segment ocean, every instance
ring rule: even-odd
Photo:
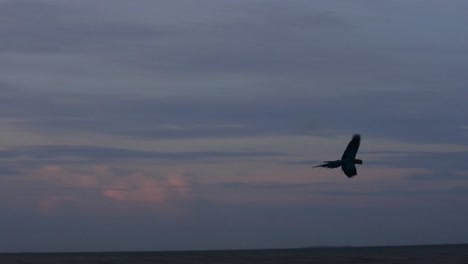
[[[334,247],[291,249],[254,250],[228,250],[206,251],[177,251],[155,252],[119,252],[87,253],[6,253],[0,254],[0,264],[7,264],[82,264],[146,264],[150,263],[193,264],[211,263],[242,264],[264,264],[269,263],[273,264],[324,263],[386,263],[390,264],[403,263],[417,264],[444,263],[468,264],[468,244],[460,245],[403,246],[371,247]]]

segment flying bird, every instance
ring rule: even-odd
[[[314,168],[318,167],[331,168],[336,168],[341,167],[345,175],[349,178],[357,175],[357,170],[355,164],[363,164],[362,160],[355,158],[359,148],[360,144],[360,134],[355,134],[352,138],[342,156],[341,160],[329,161],[324,161],[324,164],[316,166]]]

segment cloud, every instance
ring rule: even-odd
[[[462,170],[466,167],[464,162],[468,157],[468,151],[442,152],[432,152],[427,151],[423,152],[393,152],[385,154],[372,163],[378,165],[394,166],[410,168],[425,168],[443,174],[451,174],[451,172]],[[368,155],[372,157],[372,154]]]
[[[451,171],[444,172],[440,171],[436,171],[432,173],[428,174],[416,175],[410,175],[406,178],[409,180],[416,181],[429,181],[448,182],[453,181],[464,182],[468,181],[468,175],[465,174],[459,171],[458,172],[454,172],[455,170]]]
[[[6,166],[2,164],[0,167],[0,177],[5,176],[12,176],[17,175],[21,172],[20,171],[16,166]]]
[[[57,165],[50,165],[34,169],[30,169],[23,171],[21,176],[18,176],[24,180],[19,184],[10,186],[16,189],[22,189],[30,187],[38,183],[42,183],[44,188],[40,189],[36,189],[35,199],[23,201],[30,204],[36,203],[37,208],[44,212],[48,212],[59,210],[64,206],[69,205],[91,207],[101,207],[105,205],[105,200],[113,201],[114,203],[141,204],[148,206],[155,206],[154,209],[161,208],[172,205],[177,206],[177,201],[182,199],[186,200],[191,198],[191,184],[184,176],[178,173],[171,173],[165,176],[156,175],[144,172],[133,172],[123,175],[110,167],[101,165],[93,166],[87,168],[75,169]]]
[[[263,189],[268,190],[293,190],[298,191],[302,190],[305,191],[309,190],[313,188],[317,189],[318,188],[334,186],[336,187],[337,183],[331,182],[324,182],[302,183],[290,183],[268,182],[251,183],[245,182],[225,182],[220,184],[221,188],[232,189],[239,189],[237,190],[246,189],[252,189],[259,190]]]
[[[123,248],[122,236],[137,249],[244,245],[247,237],[250,245],[294,245],[298,237],[307,237],[301,242],[340,241],[359,243],[433,241],[445,236],[461,237],[466,220],[460,214],[466,203],[465,173],[467,109],[466,98],[468,39],[459,25],[467,24],[466,1],[454,0],[455,4],[446,4],[439,1],[360,1],[322,0],[312,1],[250,0],[228,1],[206,0],[155,1],[137,0],[130,5],[125,0],[37,1],[0,1],[0,39],[0,116],[1,206],[10,222],[5,230],[16,230],[6,236],[4,248],[31,243],[53,249],[62,244],[64,233],[71,236],[68,249],[107,245]],[[349,180],[338,170],[312,170],[309,165],[341,154],[351,134],[358,132],[363,136],[360,154],[364,160],[356,179]],[[182,207],[187,217],[173,217],[163,220],[159,211]],[[26,217],[24,207],[48,212],[43,216],[33,213]],[[448,233],[436,228],[441,226],[459,227]],[[86,228],[74,229],[69,226],[93,226],[86,237]],[[44,230],[39,239],[23,239]],[[433,219],[425,230],[420,224],[426,219]],[[434,239],[418,239],[427,231]],[[429,208],[430,213],[420,215],[421,208]]]
[[[206,1],[208,9],[198,7],[188,2],[181,4],[140,2],[130,7],[123,2],[81,3],[10,1],[2,4],[1,12],[11,23],[0,29],[0,35],[9,41],[1,47],[3,59],[8,62],[0,77],[2,90],[9,90],[0,109],[3,117],[20,129],[43,133],[89,132],[148,139],[251,136],[255,135],[349,133],[358,130],[369,136],[395,138],[408,141],[457,143],[464,140],[464,131],[456,128],[465,125],[467,121],[463,111],[453,111],[445,105],[464,110],[464,85],[466,77],[461,69],[466,68],[462,47],[468,40],[459,36],[453,26],[465,19],[459,11],[444,7],[442,13],[452,10],[454,19],[433,26],[449,40],[441,43],[428,33],[432,32],[414,22],[412,14],[438,15],[440,9],[434,1],[427,5],[405,4],[407,8],[400,10],[397,2],[386,5],[362,3],[351,6],[341,1],[297,2],[291,5],[283,2],[243,1],[233,3]],[[398,30],[401,21],[412,22],[405,26],[412,34]],[[310,123],[314,124],[313,129],[296,129]],[[225,124],[238,124],[237,128],[225,128]],[[168,126],[184,127],[184,130],[168,129]],[[128,96],[128,87],[132,87],[132,96]],[[390,16],[388,10],[399,11]]]
[[[82,8],[57,1],[26,1],[21,0],[1,3],[1,9],[0,13],[5,20],[9,22],[9,27],[0,26],[0,36],[9,40],[4,42],[0,46],[0,50],[11,52],[42,53],[56,53],[71,52],[71,53],[96,50],[106,50],[106,46],[112,42],[121,47],[125,39],[121,36],[126,36],[135,39],[143,40],[147,39],[151,36],[155,37],[163,35],[170,32],[156,29],[153,27],[129,23],[120,23],[114,22],[110,24],[91,15],[92,9],[86,8]]]
[[[190,187],[184,178],[179,175],[171,175],[165,179],[157,181],[149,177],[142,175],[132,175],[131,177],[121,178],[109,186],[110,188],[103,191],[102,193],[104,196],[117,201],[138,202],[160,204],[166,202],[168,190],[177,194],[186,196],[190,194]]]
[[[150,160],[153,162],[172,160],[190,160],[211,159],[234,158],[266,157],[277,156],[281,154],[275,152],[261,151],[197,151],[175,152],[168,152],[148,151],[119,148],[99,146],[73,145],[48,145],[44,146],[29,146],[15,147],[0,151],[0,158],[17,161],[34,162],[41,164],[53,162],[61,162],[65,163],[69,162],[88,163],[99,163],[104,161],[123,160],[131,161],[138,160]]]
[[[421,206],[423,204],[431,203],[435,206],[442,206],[449,201],[460,206],[466,200],[463,194],[466,189],[465,183],[468,178],[456,177],[448,179],[443,179],[443,174],[439,179],[431,179],[425,180],[426,175],[433,175],[429,170],[417,169],[399,169],[383,168],[364,168],[360,169],[359,181],[350,180],[339,173],[334,173],[326,171],[310,171],[309,179],[302,182],[294,183],[283,181],[267,182],[268,178],[263,181],[259,181],[258,177],[252,177],[257,181],[230,181],[219,183],[217,188],[223,188],[222,204],[234,204],[238,205],[253,204],[268,206],[295,206],[299,205],[320,206],[340,206],[356,208],[368,208],[372,207],[387,208],[403,207],[408,208]],[[297,179],[298,175],[291,171],[287,178]],[[213,192],[214,188],[204,190],[206,192]],[[437,186],[433,185],[435,180],[438,182]]]
[[[62,134],[78,132],[85,133],[97,133],[120,136],[148,139],[231,137],[240,137],[244,136],[278,134],[286,132],[291,129],[291,125],[279,127],[273,119],[282,119],[290,124],[296,121],[286,121],[287,116],[294,114],[286,106],[280,114],[273,102],[257,105],[246,102],[236,101],[203,100],[199,99],[189,100],[173,98],[166,99],[112,96],[95,95],[91,96],[60,93],[51,98],[43,94],[33,93],[27,94],[16,91],[12,88],[5,88],[6,92],[4,103],[0,109],[6,122],[20,129],[41,133],[58,133]]]
[[[97,95],[57,94],[52,99],[46,94],[16,92],[10,87],[0,108],[5,121],[18,129],[33,131],[37,133],[96,133],[114,136],[123,136],[146,139],[197,138],[260,136],[273,135],[316,135],[359,132],[368,137],[382,137],[401,140],[408,142],[439,143],[455,143],[464,141],[465,131],[457,128],[466,121],[461,112],[454,114],[428,107],[449,103],[457,107],[464,107],[462,100],[453,100],[436,93],[420,102],[415,96],[416,92],[397,92],[389,94],[379,92],[361,93],[352,96],[342,97],[335,96],[317,99],[292,97],[284,98],[272,96],[266,100],[257,101],[220,98],[206,99],[158,98],[131,96],[126,97]],[[383,101],[388,102],[400,102],[397,111],[389,105],[373,109],[374,101]],[[346,109],[346,115],[336,110],[336,106]],[[434,127],[431,117],[441,121]],[[312,121],[313,127],[305,126]],[[428,137],[420,137],[424,133]]]

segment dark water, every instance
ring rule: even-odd
[[[210,251],[151,252],[92,253],[38,253],[16,254],[0,254],[0,264],[27,264],[31,263],[48,264],[70,263],[75,264],[116,264],[171,263],[191,264],[200,263],[235,263],[244,264],[257,263],[261,264],[268,263],[340,263],[425,263],[455,263],[468,264],[468,244],[462,245],[418,246],[371,247],[316,248],[300,249],[254,250]]]

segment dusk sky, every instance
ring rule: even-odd
[[[468,243],[468,31],[467,0],[354,0],[176,0],[79,0],[0,0],[0,252],[97,251],[274,248],[315,246]],[[350,180],[338,169],[311,168],[325,160],[339,159],[354,132],[362,135],[358,157],[365,162],[358,166],[358,175]]]

